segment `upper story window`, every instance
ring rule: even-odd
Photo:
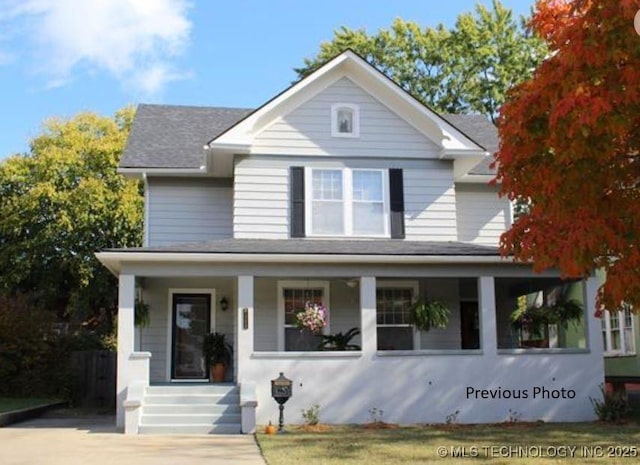
[[[605,311],[601,320],[605,355],[610,356],[636,355],[634,332],[634,321],[633,314],[629,306],[625,306],[621,311]]]
[[[332,137],[359,137],[359,106],[352,104],[344,104],[341,103],[332,105],[331,122],[331,133]]]
[[[305,221],[308,234],[312,236],[348,236],[389,237],[389,207],[388,178],[386,170],[359,169],[328,169],[308,168],[305,173],[306,179],[305,183],[307,192],[305,196],[307,200]]]

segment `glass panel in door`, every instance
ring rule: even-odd
[[[210,294],[173,294],[173,333],[172,356],[172,379],[206,379],[208,375],[202,349],[204,337],[210,331]]]

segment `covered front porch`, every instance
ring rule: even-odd
[[[457,421],[467,423],[504,421],[515,413],[523,420],[568,421],[590,420],[594,417],[589,397],[597,397],[604,373],[599,321],[592,316],[598,283],[592,278],[573,284],[572,293],[579,296],[584,306],[582,323],[565,330],[553,328],[545,347],[525,345],[525,337],[511,326],[508,317],[522,297],[553,292],[559,280],[556,274],[534,275],[527,266],[504,262],[492,257],[465,257],[456,259],[376,257],[349,263],[336,263],[335,257],[279,257],[244,257],[236,261],[212,254],[174,254],[155,257],[125,253],[118,261],[120,292],[118,371],[118,425],[125,428],[125,410],[131,414],[125,430],[137,433],[137,420],[144,409],[144,394],[149,385],[164,383],[176,385],[195,380],[206,381],[206,369],[195,345],[180,355],[176,340],[178,306],[187,311],[204,306],[205,328],[225,333],[234,347],[234,359],[226,381],[239,386],[238,403],[242,413],[242,432],[251,433],[256,425],[277,421],[277,405],[271,398],[270,381],[281,372],[294,381],[292,398],[287,404],[287,422],[301,422],[300,411],[319,403],[323,421],[331,423],[359,423],[370,421],[372,408],[384,411],[384,421],[399,423],[438,423],[457,411]],[[290,320],[303,301],[316,299],[328,308],[328,320],[323,332],[332,336],[356,328],[359,333],[351,341],[354,350],[320,350],[318,336],[305,335]],[[447,327],[418,332],[406,318],[406,303],[425,296],[443,301],[451,309]],[[135,297],[144,299],[150,307],[151,324],[142,330],[134,326]],[[176,369],[177,355],[186,366],[186,378],[181,379]],[[223,297],[229,308],[222,309]]]

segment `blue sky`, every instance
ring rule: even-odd
[[[127,104],[152,103],[246,107],[256,107],[288,86],[296,76],[292,69],[317,52],[320,42],[330,40],[338,27],[365,28],[370,32],[389,26],[395,17],[416,21],[424,26],[452,25],[459,14],[472,10],[477,2],[491,5],[491,0],[420,1],[416,0],[322,0],[317,2],[285,0],[186,1],[182,0],[0,0],[0,101],[3,107],[0,122],[0,158],[27,150],[29,139],[38,134],[42,120],[51,116],[68,117],[84,109],[110,115]],[[503,0],[503,4],[518,14],[528,14],[534,0]]]

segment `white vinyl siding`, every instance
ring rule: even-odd
[[[346,77],[340,79],[283,117],[278,119],[256,136],[251,151],[255,154],[318,155],[344,157],[379,157],[390,158],[397,157],[420,158],[439,158],[439,147],[426,138],[413,127]],[[347,103],[358,106],[359,132],[358,137],[332,137],[332,105]]]
[[[211,240],[219,238],[232,238],[232,200],[233,190],[230,179],[207,179],[157,178],[149,177],[147,191],[148,206],[148,222],[147,226],[149,246],[154,246]]]
[[[461,348],[460,297],[460,280],[453,278],[433,278],[426,280],[421,280],[420,284],[421,288],[421,293],[431,299],[444,302],[448,307],[450,311],[449,321],[446,328],[433,328],[427,332],[422,331],[420,334],[420,349],[456,350]]]
[[[458,240],[465,242],[470,242],[494,246],[498,244],[501,234],[511,226],[511,216],[509,202],[503,198],[499,198],[496,188],[484,185],[457,184],[455,190],[457,208]]]
[[[282,164],[274,164],[267,160],[248,158],[242,158],[237,160],[235,165],[233,233],[235,238],[285,239],[289,237],[289,166]]]
[[[455,241],[457,237],[456,224],[456,198],[453,183],[453,174],[450,163],[443,162],[426,167],[414,168],[407,168],[403,169],[404,187],[405,221],[405,230],[406,240],[443,241]],[[396,167],[402,168],[402,164]]]

